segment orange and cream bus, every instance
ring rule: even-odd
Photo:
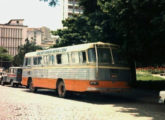
[[[107,43],[97,42],[95,43],[90,43],[59,48],[55,48],[33,52],[25,54],[23,70],[22,81],[22,85],[30,88],[30,91],[35,92],[40,88],[55,89],[60,97],[65,97],[68,91],[85,92],[103,92],[120,91],[129,88],[128,83],[131,79],[131,72],[130,68],[127,63],[122,56],[118,45]]]

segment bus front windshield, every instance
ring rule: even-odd
[[[112,64],[112,60],[111,55],[110,48],[97,48],[98,59],[98,63],[101,64]],[[90,48],[88,51],[88,58],[89,62],[96,62],[96,55],[95,48]]]

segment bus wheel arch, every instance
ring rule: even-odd
[[[65,84],[63,79],[59,78],[58,80],[57,78],[56,89],[59,97],[64,98],[66,97],[66,89]]]

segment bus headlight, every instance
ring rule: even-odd
[[[90,85],[99,85],[99,82],[97,81],[90,81]]]

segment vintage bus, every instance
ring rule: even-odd
[[[119,46],[115,44],[97,42],[95,43],[90,43],[58,48],[51,48],[51,49],[32,52],[25,54],[23,69],[22,81],[22,85],[29,87],[30,91],[35,92],[40,88],[55,89],[60,97],[65,97],[69,91],[84,92],[104,92],[121,91],[129,88],[128,84],[131,79],[131,71],[125,58],[120,51]]]

